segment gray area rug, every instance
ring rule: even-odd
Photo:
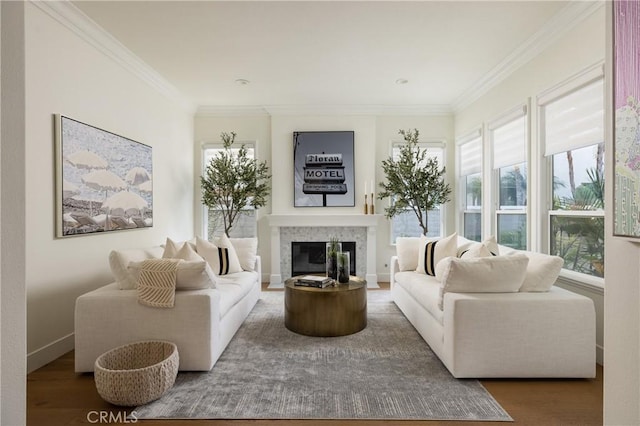
[[[512,421],[510,417],[476,379],[454,379],[444,366],[391,300],[389,291],[369,291],[368,296],[368,326],[363,331],[349,336],[326,338],[301,336],[284,328],[283,292],[264,292],[261,299],[211,371],[204,373],[180,373],[173,388],[160,399],[134,410],[138,419],[384,419]]]

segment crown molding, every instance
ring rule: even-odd
[[[205,105],[199,105],[194,115],[201,117],[242,116],[268,116],[269,114],[265,108],[261,106],[227,106]]]
[[[392,106],[370,105],[281,105],[259,106],[226,106],[202,105],[197,108],[196,116],[280,116],[284,115],[303,116],[331,116],[340,115],[363,116],[389,115],[404,116],[443,116],[452,115],[452,109],[447,105],[422,105]]]
[[[296,116],[309,115],[333,115],[374,116],[383,115],[408,116],[435,116],[452,115],[452,109],[447,105],[279,105],[275,106],[264,106],[270,115],[292,115]]]
[[[578,24],[604,6],[605,2],[601,0],[595,1],[573,1],[562,9],[555,15],[539,30],[511,53],[483,77],[456,99],[451,106],[452,112],[457,113],[467,107],[505,79],[571,30]]]
[[[180,91],[157,72],[80,10],[69,1],[29,1],[29,2],[66,27],[99,51],[142,80],[158,92],[177,104],[186,111],[193,114],[196,109],[195,105],[182,95]]]

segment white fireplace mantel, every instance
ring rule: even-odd
[[[291,226],[289,227],[337,226],[349,226],[372,227],[376,227],[379,219],[382,215],[347,214],[337,215],[324,215],[312,214],[308,215],[290,214],[283,214],[279,215],[268,215],[270,227],[274,227]]]
[[[326,215],[312,214],[276,214],[267,216],[271,232],[271,265],[270,286],[277,287],[282,285],[281,260],[280,256],[281,250],[280,227],[363,227],[367,229],[366,253],[366,279],[369,287],[378,287],[376,267],[377,228],[379,220],[383,215],[345,214],[330,214]]]

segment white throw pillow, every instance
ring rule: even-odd
[[[460,253],[459,258],[463,259],[467,259],[485,257],[489,257],[493,255],[491,251],[489,250],[485,244],[481,243],[472,244],[470,248]]]
[[[136,288],[136,284],[137,278],[133,279],[127,268],[131,262],[149,260],[147,259],[161,258],[163,253],[163,249],[160,245],[155,247],[140,249],[114,250],[109,253],[109,265],[115,280],[118,284],[118,288],[124,290]]]
[[[515,251],[508,256],[524,254],[529,258],[529,262],[523,283],[519,290],[521,292],[547,292],[555,283],[564,264],[564,260],[560,257],[529,251]]]
[[[495,236],[491,236],[481,242],[467,240],[458,246],[457,251],[457,257],[462,258],[467,252],[473,248],[476,248],[480,245],[484,246],[490,253],[490,255],[496,256],[501,254],[500,250],[496,240]]]
[[[190,245],[194,250],[196,249],[195,242],[189,241],[185,241],[177,242],[167,237],[164,247],[164,251],[162,257],[163,258],[178,258],[178,252],[186,245]]]
[[[197,254],[195,250],[189,243],[185,243],[177,252],[175,258],[180,259],[187,261],[200,261],[205,260],[201,256]]]
[[[257,256],[257,250],[258,242],[257,238],[229,238],[230,241],[236,252],[242,269],[246,271],[255,271]]]
[[[496,256],[466,259],[452,257],[444,261],[441,286],[440,293],[439,307],[443,310],[443,302],[444,294],[448,292],[465,293],[509,293],[518,292],[524,280],[529,259],[526,255],[522,254],[508,256]]]
[[[456,255],[457,249],[457,234],[455,233],[447,237],[440,239],[430,239],[424,236],[420,237],[418,257],[418,264],[416,270],[416,272],[432,276],[436,276],[435,268],[439,261],[447,257]]]
[[[396,252],[398,260],[399,271],[415,271],[418,266],[418,257],[419,253],[420,237],[398,237],[396,240]]]
[[[496,236],[490,236],[482,242],[482,243],[490,252],[493,256],[497,256],[500,255],[500,251],[499,246],[495,237]]]
[[[198,237],[196,239],[197,253],[205,259],[212,269],[215,275],[225,275],[243,271],[235,250],[225,233],[213,243]]]
[[[216,287],[215,275],[206,261],[201,258],[200,260],[187,261],[182,260],[178,263],[176,273],[176,290],[194,290],[212,288]],[[135,280],[136,286],[143,262],[134,262],[130,263],[128,269],[130,274]]]
[[[443,277],[444,273],[449,266],[449,259],[453,258],[452,255],[441,260],[436,264],[435,273],[435,277],[437,281],[441,282]]]

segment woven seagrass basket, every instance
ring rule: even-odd
[[[177,346],[171,342],[159,341],[143,341],[120,346],[101,355],[96,361],[94,367],[94,375],[97,391],[103,399],[115,405],[126,406],[132,406],[143,405],[159,398],[173,386],[178,372],[179,360]]]

